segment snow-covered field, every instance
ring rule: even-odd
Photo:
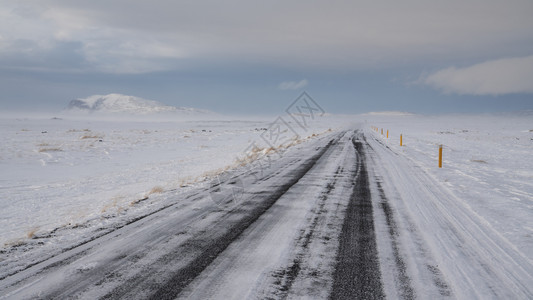
[[[486,115],[474,115],[423,116],[409,115],[401,116],[376,114],[367,116],[369,126],[378,127],[378,132],[370,130],[374,135],[379,136],[386,145],[410,160],[423,171],[431,175],[443,186],[449,190],[484,221],[486,225],[493,228],[533,262],[533,111],[514,114]],[[443,145],[443,167],[438,169],[438,145]],[[403,146],[400,148],[400,133],[403,137]],[[389,139],[385,137],[389,129]],[[381,136],[381,127],[385,131]]]
[[[30,118],[3,117],[0,121],[1,144],[0,149],[0,212],[0,278],[26,265],[120,226],[138,217],[172,204],[190,189],[206,184],[224,170],[238,172],[242,166],[238,158],[246,157],[250,163],[256,157],[274,152],[265,143],[265,132],[279,119],[265,118],[260,120],[174,121],[159,122],[118,120]],[[391,149],[390,153],[376,151],[376,170],[389,176],[398,170],[388,170],[387,162],[396,157],[400,163],[394,166],[414,166],[414,170],[404,174],[430,174],[437,195],[449,194],[460,201],[459,206],[468,210],[467,216],[475,215],[477,225],[483,224],[483,232],[494,234],[507,245],[501,249],[512,248],[528,266],[524,270],[530,270],[533,262],[533,112],[519,114],[426,116],[391,113],[348,116],[329,116],[314,120],[312,126],[298,132],[300,139],[271,140],[275,147],[285,148],[314,139],[316,135],[357,124],[374,143],[379,142]],[[432,214],[416,215],[421,203],[395,204],[395,190],[405,200],[410,195],[421,195],[415,186],[402,186],[402,182],[417,182],[415,178],[382,183],[393,208],[401,213],[406,208],[416,224],[431,224],[431,220],[424,220]],[[444,257],[454,256],[435,242],[429,246],[437,261],[445,261]],[[444,147],[443,169],[437,167],[438,147],[441,143]],[[423,229],[447,232],[437,224]],[[454,288],[460,288],[460,283],[448,278]],[[399,145],[399,134],[403,134],[403,146]],[[453,270],[444,270],[445,275],[454,274]],[[466,297],[471,294],[464,292],[455,295]],[[424,232],[426,242],[432,232]],[[249,147],[254,141],[260,149]],[[292,132],[285,132],[286,136],[292,137]]]

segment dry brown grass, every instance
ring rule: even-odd
[[[130,202],[130,206],[133,206],[141,202],[149,199],[149,197],[147,196],[143,196],[145,197],[135,200],[134,200]]]
[[[67,133],[85,132],[89,132],[92,130],[88,129],[70,129],[66,131],[68,132]]]
[[[276,150],[275,148],[271,147],[267,148],[264,152],[266,154],[271,154],[275,152]]]
[[[17,240],[13,240],[3,243],[4,247],[19,247],[24,245],[28,243],[22,239],[15,239]]]
[[[102,139],[103,137],[104,136],[96,135],[84,135],[80,137],[81,140],[86,139]]]
[[[143,201],[148,200],[150,195],[155,194],[160,194],[165,192],[164,188],[160,186],[154,186],[149,192],[145,194],[142,198],[134,200],[130,202],[130,206],[133,206]]]
[[[46,148],[41,148],[37,151],[41,153],[46,152],[57,152],[64,151],[61,148],[57,147],[44,147]]]
[[[148,194],[150,195],[153,194],[160,194],[164,192],[164,188],[160,186],[156,186],[152,188]]]
[[[31,239],[35,237],[36,233],[39,229],[38,227],[33,227],[35,228],[30,229],[27,233],[26,235],[28,239]]]
[[[185,187],[188,186],[191,180],[191,178],[190,177],[186,177],[184,178],[180,178],[178,181],[178,185],[181,189],[181,187]]]
[[[101,213],[105,213],[109,210],[113,209],[117,209],[118,212],[121,208],[119,205],[119,201],[120,203],[124,197],[122,196],[116,196],[111,199],[112,201],[112,202],[105,204],[101,211]]]
[[[488,162],[484,160],[474,159],[469,160],[472,162],[473,162],[485,164],[489,163]]]

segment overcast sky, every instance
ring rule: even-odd
[[[170,105],[196,107],[227,113],[280,113],[305,89],[326,111],[334,113],[358,113],[371,111],[396,110],[421,113],[488,112],[533,109],[533,0],[361,1],[285,1],[115,0],[32,0],[18,1],[0,0],[0,110],[62,110],[71,99],[97,94],[120,93],[160,101]]]

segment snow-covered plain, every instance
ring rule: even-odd
[[[253,153],[268,154],[268,145],[263,145],[260,151],[251,149],[251,143],[262,144],[261,136],[274,120],[268,118],[260,120],[176,121],[157,122],[124,120],[116,121],[90,119],[14,118],[4,117],[0,121],[0,131],[3,141],[0,147],[0,206],[2,210],[0,221],[0,278],[32,263],[103,233],[167,205],[189,190],[204,184],[224,170],[238,170],[241,156],[254,157]],[[506,244],[500,249],[513,249],[516,261],[523,261],[526,273],[533,265],[533,113],[526,112],[520,114],[423,116],[410,114],[388,113],[347,116],[331,116],[318,119],[295,141],[285,142],[284,147],[314,139],[313,135],[346,127],[351,123],[363,128],[372,145],[382,144],[390,149],[390,153],[376,150],[375,172],[390,176],[396,174],[420,174],[432,178],[426,182],[435,183],[435,195],[453,195],[454,202],[448,213],[461,206],[468,210],[465,215],[476,217],[475,221],[467,220],[461,225],[461,216],[455,216],[458,227],[474,224],[484,226],[480,232],[498,236],[494,240]],[[448,241],[437,242],[431,239],[432,232],[446,235],[446,229],[426,218],[432,214],[420,215],[415,213],[424,206],[415,201],[408,203],[409,195],[421,195],[419,187],[402,184],[417,181],[409,178],[380,183],[395,212],[408,214],[422,230],[433,256],[437,262],[444,262],[456,253],[446,253],[452,243]],[[448,279],[455,297],[464,298],[490,294],[461,290],[461,280],[474,272]],[[444,161],[442,170],[437,167],[438,147],[441,143],[444,147]],[[444,277],[459,273],[450,266],[441,266]],[[399,160],[394,168],[411,167],[409,171],[388,170],[392,159]],[[468,264],[468,258],[457,256],[456,260]],[[373,130],[373,126],[384,129],[384,135]],[[403,147],[399,145],[399,134],[403,134]],[[395,203],[400,196],[407,204]],[[494,257],[494,265],[501,262],[500,257]],[[471,278],[474,283],[487,278]]]
[[[2,243],[31,234],[37,234],[53,229],[57,226],[72,224],[103,215],[116,213],[131,206],[132,201],[141,199],[154,188],[160,187],[164,190],[176,189],[206,172],[215,170],[232,164],[238,151],[245,149],[247,140],[253,138],[255,124],[234,122],[225,127],[225,123],[161,123],[109,122],[82,122],[62,120],[3,120],[1,125],[3,138],[1,153],[2,175]]]
[[[432,176],[483,219],[487,225],[493,228],[533,262],[533,112],[521,112],[495,115],[463,115],[427,116],[407,115],[403,116],[385,115],[367,115],[368,122],[377,127],[379,131],[372,134],[379,136],[385,144],[403,157],[408,158],[423,171]],[[443,168],[438,168],[438,146],[443,144]],[[400,133],[403,137],[403,146],[400,148]],[[380,128],[385,129],[382,137]],[[389,129],[389,139],[385,137]]]

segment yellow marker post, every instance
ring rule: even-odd
[[[401,133],[400,136],[400,146],[403,146],[403,137]]]
[[[442,168],[442,157],[443,145],[440,145],[439,148],[439,168]]]
[[[383,135],[383,128],[381,128],[381,135]]]
[[[387,135],[386,136],[388,140],[389,137],[389,130],[387,130]]]

